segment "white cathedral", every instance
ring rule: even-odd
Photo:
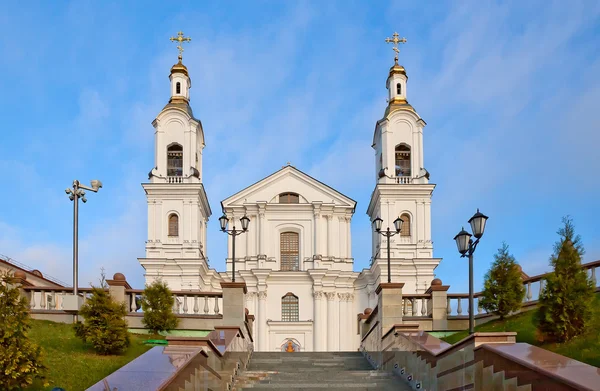
[[[377,304],[376,287],[387,280],[387,239],[373,231],[371,267],[358,272],[353,269],[351,222],[356,206],[354,200],[288,164],[278,171],[221,201],[223,213],[229,218],[229,226],[241,227],[240,219],[245,216],[252,220],[246,233],[235,238],[235,281],[247,284],[246,306],[254,318],[255,351],[279,351],[291,341],[297,351],[354,351],[360,346],[357,315]],[[203,166],[204,132],[201,121],[194,117],[190,103],[191,75],[179,59],[170,72],[171,98],[152,123],[155,129],[155,166],[149,174],[149,183],[143,183],[148,205],[148,237],[145,257],[138,260],[144,268],[147,284],[160,277],[174,290],[221,291],[221,282],[232,280],[232,239],[229,235],[227,272],[218,272],[207,265],[207,223],[212,213],[203,184]],[[434,258],[431,237],[431,198],[435,185],[429,183],[429,175],[424,168],[423,131],[426,124],[407,100],[407,75],[404,67],[399,65],[397,57],[387,76],[388,103],[382,118],[376,122],[373,137],[375,185],[367,211],[371,222],[378,217],[383,218],[382,229],[394,229],[394,220],[401,219],[403,223],[399,234],[390,239],[391,277],[393,282],[403,282],[406,293],[424,293],[434,277],[434,270],[442,259]]]

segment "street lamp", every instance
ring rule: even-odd
[[[477,209],[477,211],[468,221],[471,226],[471,228],[473,235],[463,229],[454,237],[458,250],[462,257],[469,257],[469,333],[474,334],[474,320],[473,297],[473,254],[480,240],[484,233],[486,222],[488,218]],[[470,237],[475,236],[476,240],[474,242]]]
[[[393,223],[395,228],[395,232],[392,231],[391,232],[389,226],[386,231],[381,231],[383,220],[378,216],[372,223],[374,227],[375,232],[387,238],[387,265],[388,283],[392,282],[391,281],[391,277],[390,254],[390,238],[395,235],[400,233],[403,224],[403,220],[398,217]]]
[[[91,180],[91,187],[83,186],[78,180],[74,180],[72,187],[65,190],[66,194],[69,195],[69,199],[74,202],[73,229],[73,292],[74,296],[78,296],[78,201],[81,197],[82,202],[86,204],[87,200],[85,197],[85,190],[96,192],[102,187],[102,183],[98,180]]]
[[[229,220],[224,213],[219,219],[221,230],[231,236],[232,236],[232,282],[235,282],[235,240],[237,236],[243,233],[247,232],[250,220],[245,214],[240,220],[242,226],[242,230],[236,230],[235,224],[233,225],[233,229],[229,230],[227,228]]]

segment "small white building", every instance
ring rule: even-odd
[[[279,351],[292,342],[298,351],[352,351],[359,347],[357,314],[376,305],[375,291],[380,282],[387,282],[387,240],[382,236],[373,232],[371,267],[358,273],[353,269],[351,221],[356,205],[356,201],[288,164],[274,173],[222,201],[223,212],[229,219],[229,225],[241,228],[240,218],[247,216],[252,220],[248,231],[236,238],[235,259],[236,282],[245,282],[248,289],[247,308],[255,317],[255,348],[259,351]],[[174,290],[220,291],[220,281],[231,281],[233,249],[231,236],[228,243],[227,271],[221,273],[209,268],[207,262],[206,229],[211,212],[202,181],[202,151],[204,147],[204,135],[201,122],[194,118],[189,102],[191,82],[187,68],[180,62],[171,68],[171,99],[155,119],[155,167],[149,174],[149,183],[143,184],[148,200],[148,239],[146,243],[146,257],[138,259],[146,271],[146,281],[151,282],[160,276]],[[429,183],[429,173],[424,169],[423,132],[426,124],[407,100],[407,77],[405,69],[396,62],[390,69],[386,85],[389,95],[383,118],[377,121],[373,137],[375,186],[367,211],[371,220],[381,217],[383,230],[394,229],[393,221],[399,217],[403,222],[401,231],[390,240],[391,276],[393,282],[403,282],[405,293],[423,293],[430,285],[434,270],[441,260],[433,257],[433,244],[431,240],[431,198],[435,185]]]

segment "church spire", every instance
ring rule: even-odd
[[[173,66],[169,77],[171,81],[171,97],[169,103],[181,103],[188,104],[190,99],[189,94],[189,90],[191,87],[191,80],[189,77],[188,69],[182,62],[182,56],[184,49],[182,45],[183,43],[192,41],[190,37],[184,37],[183,31],[179,31],[176,37],[171,37],[170,41],[178,43],[177,48],[179,52],[178,59],[178,63]]]
[[[395,31],[391,38],[386,38],[384,42],[393,44],[393,50],[395,53],[394,64],[390,69],[386,85],[388,92],[388,111],[391,105],[408,105],[406,92],[407,76],[405,68],[398,63],[398,58],[399,50],[398,46],[401,42],[403,44],[407,42],[405,37],[400,38],[398,33]]]

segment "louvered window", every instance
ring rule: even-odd
[[[286,271],[299,271],[299,234],[294,232],[284,232],[280,234],[280,258],[281,264],[280,269]]]
[[[169,216],[168,223],[168,236],[178,236],[178,230],[179,224],[178,217],[176,214],[172,214]]]
[[[279,203],[290,204],[298,204],[299,202],[299,195],[294,193],[283,193],[279,195]]]
[[[282,297],[282,321],[286,321],[290,322],[299,321],[299,300],[297,296],[290,292],[286,294],[286,295]]]

